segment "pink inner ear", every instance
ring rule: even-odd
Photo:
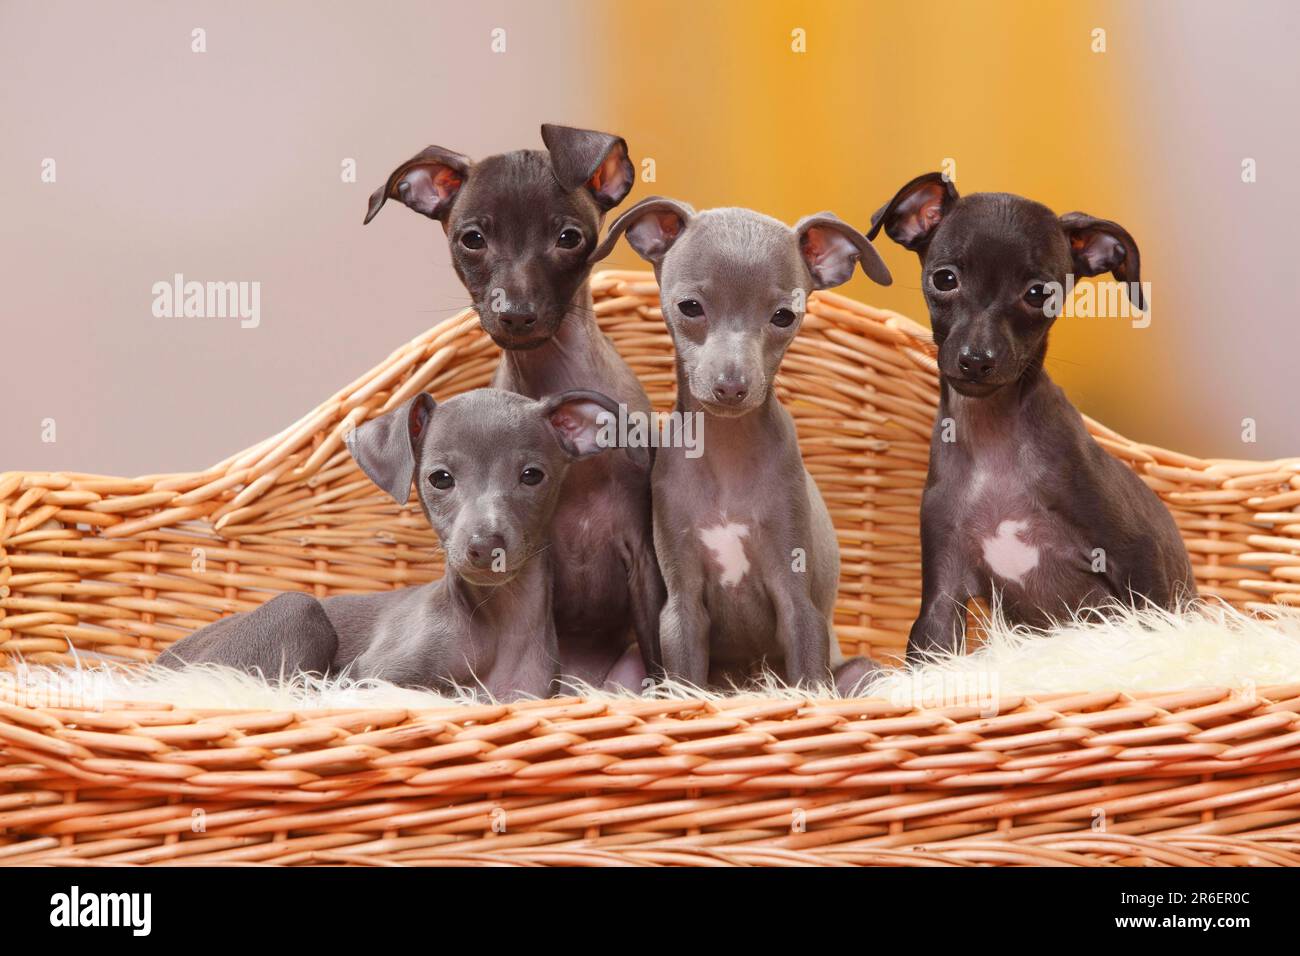
[[[635,233],[650,241],[665,243],[675,240],[681,230],[682,222],[675,213],[666,211],[652,211],[632,225],[628,233]]]
[[[427,423],[428,417],[427,411],[423,405],[418,402],[413,408],[408,420],[408,426],[410,437],[413,441],[418,440],[424,429]]]
[[[664,255],[682,230],[684,223],[677,213],[669,210],[651,210],[639,216],[627,227],[626,234],[629,243],[644,257],[652,259]]]
[[[585,425],[580,417],[567,408],[562,407],[550,413],[550,423],[572,444],[577,447]]]
[[[680,218],[675,213],[669,212],[661,212],[655,214],[658,220],[660,229],[666,238],[671,239],[675,239],[680,232],[683,224]]]
[[[1090,275],[1123,267],[1127,259],[1127,249],[1119,239],[1099,230],[1081,230],[1071,234],[1069,238],[1072,254],[1086,266]]]
[[[612,414],[598,405],[588,401],[576,400],[553,410],[548,417],[551,424],[557,431],[562,444],[573,454],[585,456],[601,450],[599,433],[605,420]]]
[[[813,225],[806,230],[800,240],[801,252],[810,271],[820,285],[840,285],[852,276],[853,267],[856,260],[857,250],[850,241],[836,230]]]
[[[414,165],[404,174],[396,185],[397,196],[423,213],[428,214],[434,212],[439,205],[455,193],[463,182],[462,178],[456,171],[445,165]],[[408,189],[402,190],[404,184]]]
[[[935,183],[929,183],[915,191],[902,202],[897,209],[899,238],[905,241],[930,231],[942,219],[945,192],[943,185]]]
[[[626,157],[626,152],[621,145],[616,145],[606,156],[588,182],[588,187],[597,193],[613,193],[621,183],[616,183],[623,169],[623,163]]]
[[[802,250],[806,259],[811,264],[820,263],[830,251],[830,245],[824,230],[819,227],[811,227],[802,238]]]
[[[462,183],[462,178],[458,173],[449,167],[443,166],[437,166],[433,178],[435,188],[440,198],[445,199],[459,189]]]

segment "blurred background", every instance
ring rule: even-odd
[[[607,129],[626,136],[635,160],[654,158],[656,182],[639,182],[627,202],[661,192],[702,207],[745,204],[788,221],[828,207],[860,228],[906,179],[952,162],[960,192],[1007,191],[1119,221],[1137,238],[1153,300],[1149,328],[1120,319],[1062,319],[1055,328],[1048,369],[1084,411],[1134,438],[1202,456],[1261,458],[1300,454],[1300,280],[1291,233],[1300,213],[1297,179],[1300,8],[1288,0],[1100,2],[778,2],[774,0],[552,0],[548,2],[193,2],[0,0],[0,261],[3,265],[0,470],[59,469],[129,475],[202,468],[278,430],[465,302],[438,226],[395,206],[362,229],[367,197],[397,164],[430,143],[475,156],[540,144],[541,121]],[[261,324],[243,329],[237,319],[155,318],[152,287],[179,272],[188,280],[260,282]],[[878,239],[896,284],[885,290],[858,276],[844,292],[926,321],[915,255]],[[624,243],[610,264],[641,267]],[[1255,422],[1255,443],[1242,442],[1243,418]]]

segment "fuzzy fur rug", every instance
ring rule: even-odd
[[[1180,613],[1151,609],[1121,608],[1106,615],[1083,614],[1044,633],[1010,627],[995,612],[984,623],[988,635],[983,646],[969,654],[937,657],[918,668],[885,670],[861,690],[860,696],[885,698],[923,708],[1006,696],[1098,691],[1153,692],[1212,686],[1244,689],[1300,681],[1300,612],[1250,616],[1218,603],[1200,602]],[[454,696],[398,687],[381,681],[354,681],[345,677],[323,680],[303,674],[276,683],[224,668],[200,665],[183,671],[112,668],[87,661],[81,668],[52,668],[22,665],[15,671],[0,672],[0,700],[44,706],[89,706],[112,701],[153,701],[200,709],[430,708],[473,699],[471,690]],[[740,692],[748,696],[808,698],[834,696],[827,688],[792,688],[771,677],[760,686]],[[660,693],[670,697],[721,698],[684,685],[668,685]],[[572,692],[586,696],[612,696],[589,688],[574,687]]]

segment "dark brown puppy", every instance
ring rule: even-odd
[[[936,172],[909,181],[874,217],[869,239],[883,229],[890,238],[918,254],[938,355],[941,395],[922,510],[922,606],[907,643],[909,663],[930,651],[956,649],[961,643],[968,599],[998,597],[1010,622],[1041,626],[1074,610],[1120,601],[1172,607],[1196,594],[1189,558],[1175,523],[1155,494],[1129,469],[1102,449],[1090,436],[1079,413],[1042,367],[1051,330],[1068,278],[1111,272],[1139,308],[1143,306],[1137,245],[1123,226],[1076,212],[1058,217],[1047,207],[1015,195],[993,193],[959,197],[954,185]]]

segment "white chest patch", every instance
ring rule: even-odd
[[[711,551],[721,570],[720,582],[725,586],[735,586],[744,578],[750,567],[750,563],[744,551],[743,540],[748,536],[749,530],[747,526],[735,523],[730,523],[698,531],[701,541]]]
[[[982,543],[983,556],[986,563],[996,575],[1003,579],[1021,583],[1025,575],[1038,565],[1039,553],[1037,548],[1020,540],[1019,534],[1028,528],[1028,520],[1005,520],[1000,523],[994,536],[985,539]]]

